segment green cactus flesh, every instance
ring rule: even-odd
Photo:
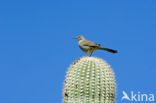
[[[115,103],[115,83],[114,74],[112,70],[108,64],[104,61],[101,59],[94,57],[83,57],[75,61],[74,64],[70,66],[70,67],[67,73],[65,83],[63,95],[64,95],[63,103]]]

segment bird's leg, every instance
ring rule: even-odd
[[[90,55],[91,57],[93,52],[93,50]]]
[[[89,57],[91,57],[92,53],[91,53]]]

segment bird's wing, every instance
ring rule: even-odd
[[[86,40],[87,41],[84,41],[83,45],[86,46],[95,47],[96,46],[100,46],[100,45],[90,41]]]

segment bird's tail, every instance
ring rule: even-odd
[[[107,48],[100,47],[97,49],[105,50],[112,53],[117,53],[117,50],[115,50]]]

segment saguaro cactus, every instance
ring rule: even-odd
[[[115,83],[114,74],[112,70],[108,64],[104,61],[101,59],[94,57],[83,57],[79,59],[71,65],[67,73],[65,83],[63,95],[64,95],[63,103],[115,103]]]

